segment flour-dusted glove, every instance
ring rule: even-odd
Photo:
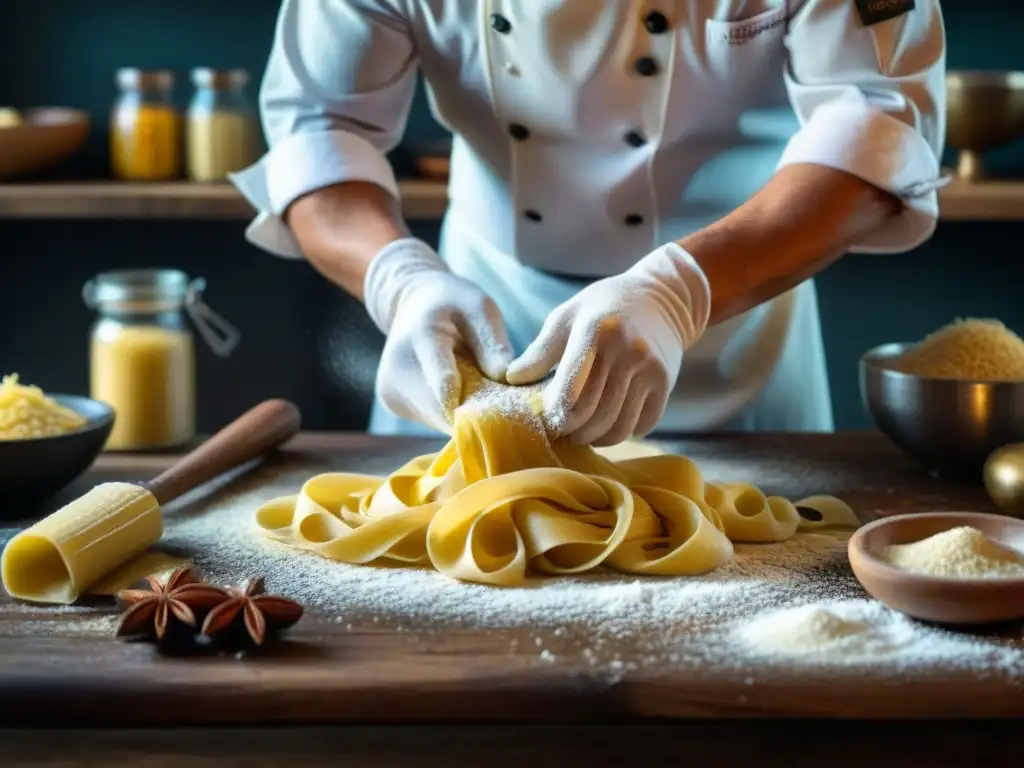
[[[385,407],[400,417],[420,422],[446,433],[451,432],[450,419],[461,394],[461,382],[455,359],[456,350],[462,349],[475,357],[479,368],[490,378],[502,381],[508,365],[514,356],[500,312],[494,302],[473,283],[452,273],[431,247],[416,238],[406,238],[389,244],[370,262],[364,282],[364,301],[370,317],[387,336],[377,377],[376,394]]]
[[[541,381],[554,367],[555,375],[544,389],[544,415],[550,431],[580,444],[609,445],[649,433],[660,420],[680,371],[684,351],[701,336],[708,322],[711,301],[709,283],[692,256],[674,242],[653,251],[625,273],[593,283],[551,313],[537,338],[508,368],[507,379],[512,385]]]

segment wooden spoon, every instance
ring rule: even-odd
[[[880,519],[857,530],[848,543],[848,556],[855,576],[870,595],[892,609],[917,619],[939,623],[961,625],[996,623],[1024,618],[1024,577],[954,578],[914,574],[889,564],[879,556],[884,547],[915,542],[957,527],[971,526],[996,542],[1024,552],[1024,522],[1013,518],[989,514],[962,512],[935,512],[901,515]]]

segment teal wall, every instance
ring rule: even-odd
[[[18,107],[44,103],[83,107],[94,115],[96,122],[89,160],[80,170],[95,173],[106,169],[106,113],[114,96],[113,73],[117,67],[168,68],[179,73],[178,99],[183,106],[189,97],[188,70],[194,66],[244,67],[257,77],[264,65],[279,5],[278,0],[0,0],[0,84],[0,101]],[[949,43],[949,68],[1024,69],[1024,50],[1021,43],[1024,26],[1024,4],[1006,0],[950,0],[943,5]],[[433,122],[421,93],[410,121],[407,144],[443,138],[446,132]],[[992,155],[993,168],[1018,166],[1024,173],[1024,142]]]
[[[174,265],[209,278],[211,303],[242,327],[246,340],[230,363],[203,352],[200,358],[201,424],[207,430],[224,421],[244,403],[280,394],[299,401],[310,427],[363,427],[380,338],[356,305],[301,264],[281,262],[259,253],[242,241],[243,222],[194,223],[116,222],[0,222],[0,256],[17,277],[0,283],[0,370],[16,370],[52,390],[83,390],[86,385],[85,339],[90,316],[78,299],[81,283],[101,268]],[[60,175],[94,176],[106,174],[106,114],[114,94],[112,73],[118,66],[167,67],[180,73],[179,101],[188,100],[187,71],[193,66],[246,67],[257,76],[263,67],[278,0],[0,0],[0,105],[57,104],[87,108],[97,121],[88,151]],[[838,424],[844,428],[867,425],[856,392],[856,359],[865,348],[885,341],[915,339],[958,315],[995,315],[1024,332],[1024,304],[1018,297],[1024,270],[1019,266],[1020,224],[942,223],[933,241],[913,253],[894,257],[850,256],[824,273],[818,281]],[[1024,6],[1006,2],[953,0],[946,4],[950,68],[1024,68]],[[406,146],[433,141],[445,134],[431,119],[420,95],[407,135]],[[990,166],[1009,176],[1024,173],[1024,141],[989,158]],[[407,153],[399,151],[394,158],[400,170],[407,168]],[[436,227],[425,227],[419,234],[432,240]]]
[[[17,107],[45,104],[79,107],[90,111],[95,123],[88,151],[74,167],[61,169],[61,174],[104,175],[108,172],[107,132],[109,107],[116,95],[114,73],[118,67],[131,66],[147,69],[168,68],[177,74],[176,98],[181,108],[187,104],[192,88],[187,76],[193,67],[246,68],[254,78],[249,92],[254,96],[268,54],[279,4],[278,0],[0,0],[0,73],[0,102]],[[447,133],[432,120],[423,93],[419,93],[407,137],[413,143],[446,137]]]

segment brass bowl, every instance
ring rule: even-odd
[[[971,70],[947,72],[947,129],[946,142],[949,147],[959,151],[956,174],[959,179],[967,181],[977,180],[985,176],[980,154],[1008,144],[1024,136],[1024,72]]]
[[[999,448],[990,455],[984,465],[983,481],[989,496],[1002,510],[1016,517],[1024,517],[1024,443],[1012,443]]]

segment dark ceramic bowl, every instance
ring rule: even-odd
[[[12,519],[26,516],[31,509],[66,487],[85,472],[93,463],[102,450],[114,424],[115,412],[111,406],[88,398],[68,395],[48,395],[61,405],[77,412],[87,419],[87,423],[80,429],[61,435],[21,440],[0,440],[0,518]]]

